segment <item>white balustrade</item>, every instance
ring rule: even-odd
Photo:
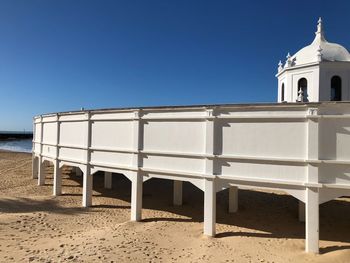
[[[44,162],[52,162],[54,166],[54,195],[61,195],[61,167],[66,164],[77,168],[83,172],[83,207],[92,205],[93,174],[99,171],[105,172],[105,188],[111,188],[111,173],[122,173],[132,181],[131,220],[139,221],[142,217],[142,182],[150,178],[160,178],[174,180],[174,205],[182,205],[182,182],[187,181],[204,191],[204,234],[215,236],[216,192],[229,188],[229,212],[238,212],[238,189],[242,187],[255,189],[259,188],[285,191],[300,200],[300,219],[306,222],[306,251],[318,253],[319,244],[319,204],[326,202],[350,192],[350,120],[350,103],[322,103],[307,104],[297,103],[277,104],[226,105],[121,109],[81,111],[42,115],[34,118],[33,163],[33,178],[38,178],[38,185],[45,184],[45,175]]]

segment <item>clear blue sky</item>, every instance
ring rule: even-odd
[[[313,40],[317,19],[322,15],[327,39],[350,48],[350,34],[349,1],[213,1],[193,0],[125,1],[61,1],[0,0],[0,130],[28,130],[32,128],[32,117],[40,113],[73,110],[81,108],[95,108],[136,106],[200,104],[254,102],[276,102],[277,84],[275,76],[278,61],[285,58],[287,51],[294,53]]]

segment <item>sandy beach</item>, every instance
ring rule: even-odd
[[[65,167],[63,174],[63,196],[52,197],[52,171],[50,171],[45,186],[39,187],[36,180],[31,178],[31,154],[7,152],[0,152],[0,262],[7,262],[350,262],[350,198],[340,198],[320,206],[320,255],[305,254],[304,249],[304,224],[298,221],[298,201],[292,197],[280,192],[253,191],[243,190],[239,191],[239,211],[235,214],[227,213],[228,191],[221,191],[217,197],[217,238],[209,238],[202,235],[203,225],[203,193],[187,182],[184,187],[184,205],[180,207],[172,206],[172,181],[152,179],[144,183],[143,222],[130,222],[130,182],[122,175],[113,175],[113,188],[109,190],[103,188],[103,177],[101,173],[94,176],[93,208],[81,208],[82,178],[74,174],[70,167]]]

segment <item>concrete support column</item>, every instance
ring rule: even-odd
[[[37,157],[33,155],[32,162],[32,178],[34,179],[38,179],[38,165],[39,167],[38,161],[38,157]]]
[[[86,118],[86,135],[87,133],[86,142],[86,147],[87,145],[86,154],[86,164],[82,170],[83,174],[83,193],[82,206],[84,207],[88,207],[92,205],[93,180],[93,176],[91,173],[90,161],[91,157],[90,151],[91,141],[91,123],[90,119],[91,117],[90,112],[86,112],[85,114]]]
[[[34,179],[38,179],[38,175],[39,169],[38,159],[37,157],[33,155],[32,162],[32,178]]]
[[[306,247],[306,252],[319,253],[319,196],[318,189],[316,188],[307,188],[306,191]]]
[[[175,206],[181,206],[183,202],[183,182],[181,181],[174,180],[173,189],[173,202]]]
[[[229,189],[229,213],[234,213],[238,211],[238,187],[235,186],[231,186]]]
[[[138,171],[131,174],[132,187],[131,192],[131,221],[140,221],[142,218],[142,205],[143,183],[143,175]],[[142,112],[141,110],[137,110],[134,112],[133,131],[133,148],[135,151],[132,162],[133,167],[137,168],[142,167],[142,156],[140,155],[140,151],[143,147],[143,124],[141,120]]]
[[[53,166],[54,172],[53,170],[54,175],[53,190],[53,195],[56,196],[61,195],[62,190],[62,181],[61,170],[59,166],[59,160],[58,162],[59,154],[59,148],[58,146],[60,142],[60,123],[58,114],[56,114],[56,158],[53,164],[55,164]]]
[[[216,195],[215,176],[216,172],[215,169],[214,158],[206,158],[204,163],[204,167],[205,175],[213,177],[204,179],[204,235],[215,236],[216,230],[215,231],[216,217]],[[217,147],[215,139],[215,109],[207,109],[206,111],[205,134],[205,153],[209,155],[213,155],[217,152]]]
[[[108,189],[112,189],[112,173],[110,172],[105,172],[104,175],[104,188]]]
[[[54,165],[54,173],[53,190],[53,194],[54,196],[58,196],[61,195],[62,191],[62,179],[61,170],[59,166],[59,161],[57,160],[55,160]]]
[[[44,185],[45,181],[45,174],[43,161],[42,157],[43,147],[42,143],[43,141],[43,119],[41,115],[40,117],[40,122],[36,125],[35,126],[35,137],[34,135],[35,140],[38,139],[40,143],[38,147],[39,147],[39,155],[37,159],[37,174],[35,175],[36,177],[34,177],[34,173],[33,176],[34,180],[36,178],[38,179],[38,185]],[[41,129],[39,134],[37,134],[37,128]],[[38,124],[38,128],[37,126]]]
[[[38,159],[38,163],[39,168],[38,177],[38,185],[41,186],[45,184],[45,176],[46,178],[45,169],[46,165],[43,161],[41,155]]]
[[[84,207],[88,207],[92,205],[92,198],[93,180],[93,175],[91,175],[91,173],[90,168],[86,167],[83,172],[83,195],[82,206]]]
[[[140,221],[142,218],[142,202],[143,182],[143,176],[138,172],[137,172],[133,175],[132,180],[132,184],[131,203],[131,221]]]
[[[204,186],[204,235],[213,236],[215,236],[216,232],[215,226],[216,222],[216,196],[215,179],[205,179]]]
[[[319,171],[320,167],[316,164],[309,163],[307,166],[307,182],[312,185],[313,184],[316,186],[308,186],[305,191],[305,222],[306,232],[305,248],[306,252],[319,253],[319,191],[317,187],[319,183]],[[319,122],[322,119],[316,118],[308,118],[307,123],[307,158],[310,160],[319,160]],[[318,115],[318,108],[308,108],[308,115],[314,117]]]
[[[300,222],[305,222],[305,203],[301,201],[299,201],[298,206],[298,217]]]

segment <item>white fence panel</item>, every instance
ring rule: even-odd
[[[54,158],[56,157],[56,153],[57,149],[55,146],[43,145],[42,147],[42,151],[43,155],[48,156],[46,157]]]
[[[51,122],[49,123],[43,123],[43,143],[54,144],[56,144],[57,136],[57,123]]]
[[[121,153],[111,152],[95,151],[95,150],[91,152],[91,161],[92,163],[105,164],[109,164],[113,166],[119,166],[117,165],[124,166],[130,166],[132,165],[133,155],[132,153]]]
[[[39,123],[35,123],[34,130],[34,135],[33,137],[35,142],[40,142],[41,138],[41,125],[43,124]]]
[[[91,133],[92,131],[91,144],[92,147],[100,148],[119,149],[131,149],[133,141],[133,130],[132,121],[92,121],[92,126]]]
[[[59,158],[62,158],[62,160],[75,161],[79,162],[86,163],[87,160],[86,159],[87,153],[86,155],[86,150],[76,149],[69,148],[65,148],[61,147],[59,151]]]
[[[255,178],[258,180],[264,179],[267,180],[280,180],[284,181],[305,182],[306,180],[306,165],[293,165],[285,163],[283,164],[279,164],[266,162],[256,162],[248,161],[246,162],[225,160],[221,160],[218,162],[220,169],[220,174],[228,176],[233,176],[245,178]]]
[[[350,166],[348,163],[347,165],[341,164],[329,164],[325,165],[320,165],[321,168],[319,172],[319,182],[323,183],[336,184],[346,185],[350,186]]]
[[[327,159],[336,160],[334,159],[343,160],[350,160],[350,119],[340,119],[337,118],[333,119],[322,119],[320,125],[320,159]]]
[[[204,172],[204,162],[203,160],[198,158],[180,157],[164,156],[148,155],[143,158],[143,167],[146,168],[171,171],[181,172],[202,173]]]
[[[204,153],[205,131],[205,121],[183,121],[175,120],[173,121],[147,121],[144,125],[144,150],[164,151],[169,152],[194,153]]]
[[[86,121],[79,121],[75,122],[62,122],[60,125],[60,137],[59,144],[62,145],[77,146],[82,147],[86,147],[87,139],[87,125]]]
[[[286,158],[305,158],[306,152],[306,122],[287,122],[263,120],[258,121],[253,119],[254,120],[243,120],[229,121],[221,120],[219,125],[221,126],[223,140],[222,145],[222,155],[248,156],[273,157]]]

